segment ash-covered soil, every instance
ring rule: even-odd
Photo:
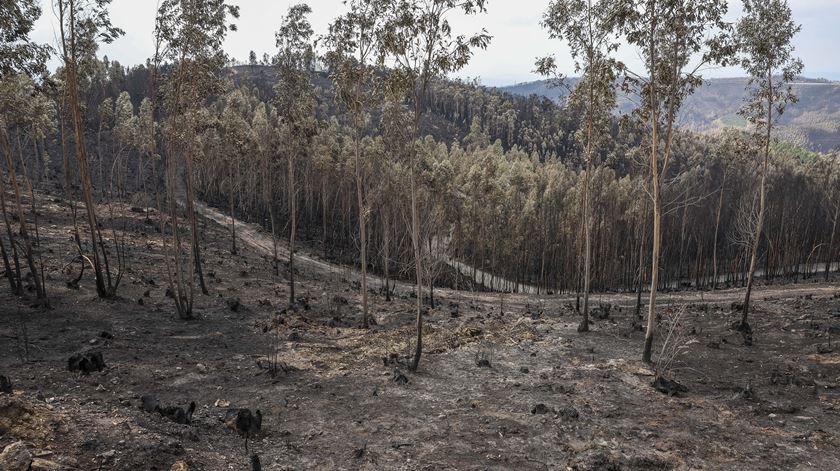
[[[290,310],[285,275],[274,277],[265,234],[252,227],[241,227],[240,255],[230,255],[229,229],[212,218],[202,224],[206,273],[211,295],[196,297],[197,321],[179,321],[166,291],[166,270],[154,211],[122,211],[128,219],[128,270],[116,300],[98,300],[89,269],[77,290],[64,284],[76,275],[69,204],[43,196],[40,218],[51,308],[31,307],[33,300],[10,297],[5,279],[0,279],[0,374],[12,379],[13,393],[0,395],[0,449],[20,440],[34,456],[63,470],[167,470],[179,461],[191,470],[249,469],[250,455],[257,453],[265,470],[300,469],[840,469],[840,290],[835,282],[759,287],[751,322],[756,342],[749,348],[730,326],[740,315],[729,306],[742,295],[737,289],[712,293],[685,292],[663,295],[657,354],[673,318],[680,318],[664,357],[673,358],[665,373],[688,389],[674,396],[652,388],[655,372],[640,361],[643,337],[632,311],[633,295],[593,296],[593,302],[613,305],[586,335],[575,332],[579,321],[567,298],[437,291],[437,307],[427,313],[423,358],[418,372],[410,373],[404,364],[414,336],[414,301],[407,286],[400,284],[395,301],[385,302],[376,279],[371,284],[371,311],[378,325],[362,330],[357,274],[316,260],[299,264],[298,303]],[[247,442],[226,427],[221,418],[234,406],[262,411],[262,431]],[[153,395],[164,406],[197,405],[190,424],[178,424],[160,414],[140,410],[143,395]],[[87,375],[68,371],[67,360],[75,353],[101,351],[107,368]],[[266,368],[276,362],[280,368],[276,375]]]

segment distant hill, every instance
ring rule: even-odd
[[[799,102],[789,106],[781,121],[778,136],[794,144],[816,151],[824,152],[840,149],[840,82],[804,78],[794,84],[794,90],[799,98]],[[711,79],[689,99],[684,106],[679,119],[680,126],[697,131],[712,133],[725,127],[744,128],[745,122],[737,113],[746,94],[747,78]],[[498,88],[503,91],[517,95],[538,95],[554,100],[559,100],[569,93],[564,87],[553,87],[549,81],[536,81]],[[619,113],[631,112],[635,105],[628,97],[619,99]],[[577,81],[573,77],[567,82],[572,88]]]

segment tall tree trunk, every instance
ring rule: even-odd
[[[385,287],[385,298],[387,302],[391,302],[390,287],[390,278],[389,274],[390,262],[390,224],[387,211],[383,211],[383,264]]]
[[[269,210],[272,234],[273,259],[274,271],[275,276],[279,276],[279,268],[278,245],[277,225],[276,216],[276,212],[274,203],[272,202],[270,205]]]
[[[7,235],[12,253],[14,266],[14,273],[12,273],[11,267],[8,261],[8,256],[3,246],[4,265],[13,295],[22,295],[21,272],[14,234],[12,230],[12,225],[8,215],[5,193],[6,193],[5,184],[2,174],[0,174],[0,207],[1,208]]]
[[[422,101],[426,88],[427,78],[423,77],[423,86],[414,90],[414,127],[412,136],[414,140],[411,144],[409,168],[410,190],[411,222],[412,245],[414,250],[416,285],[416,338],[415,353],[410,367],[411,371],[417,371],[422,353],[422,267],[420,233],[416,177],[417,141],[420,135],[420,121],[422,113]]]
[[[642,320],[641,310],[642,304],[642,288],[644,276],[644,249],[646,244],[647,230],[647,222],[646,218],[647,210],[647,205],[646,203],[642,209],[641,218],[642,233],[639,245],[639,255],[638,253],[639,262],[637,276],[636,294],[637,298],[636,300],[635,315],[636,319]]]
[[[76,156],[84,203],[86,208],[95,276],[98,296],[102,298],[110,298],[116,295],[116,288],[106,283],[103,273],[102,259],[107,257],[107,253],[102,242],[98,237],[99,233],[87,151],[85,143],[85,126],[82,114],[79,91],[76,50],[76,31],[75,4],[72,0],[69,4],[69,45],[66,41],[64,26],[64,16],[66,12],[63,4],[59,3],[59,20],[63,53],[67,79],[67,91],[68,105],[72,114],[76,152]]]
[[[434,272],[433,274],[434,262],[431,260],[434,256],[432,247],[433,237],[430,236],[428,240],[429,256],[429,268],[428,266],[429,274],[428,278],[429,288],[429,305],[431,309],[435,309],[434,294]]]
[[[193,166],[193,153],[191,145],[185,155],[185,177],[187,189],[187,211],[190,218],[191,234],[191,247],[194,260],[194,269],[199,281],[200,287],[204,295],[209,295],[209,290],[207,289],[203,274],[201,252],[197,220],[197,216],[194,205],[195,200]]]
[[[355,169],[356,191],[358,210],[360,247],[360,259],[362,278],[361,287],[362,305],[363,311],[362,324],[365,328],[369,326],[368,311],[367,269],[367,246],[366,223],[366,213],[364,193],[364,181],[362,169],[361,155],[361,142],[359,134],[360,125],[358,113],[354,113],[354,149]]]
[[[718,206],[716,212],[716,217],[714,234],[713,251],[712,255],[713,259],[713,272],[712,289],[716,291],[718,282],[718,252],[719,232],[721,216],[724,198],[725,185],[727,172],[726,171],[726,167],[724,167],[722,177]]]
[[[294,304],[295,300],[295,276],[294,259],[296,235],[296,205],[294,173],[294,151],[290,151],[288,158],[288,199],[290,223],[289,248],[289,276],[290,304]]]
[[[840,203],[838,203],[835,209],[830,237],[830,240],[828,248],[828,256],[825,263],[824,276],[825,274],[825,281],[828,281],[832,263],[835,256],[834,245],[835,238],[838,221],[840,218]]]
[[[38,272],[32,272],[33,275],[37,298],[47,303],[46,284],[45,273],[41,244],[38,216],[38,210],[37,201],[35,197],[32,180],[28,175],[27,166],[21,149],[19,155],[25,181],[30,198],[30,202],[33,221],[34,237],[34,246],[38,248]],[[35,131],[33,126],[32,140],[33,148],[33,162],[35,167],[38,167],[39,157],[39,151]],[[33,169],[33,174],[38,175],[37,169]],[[34,266],[34,259],[31,264]]]
[[[758,251],[762,233],[765,215],[766,199],[766,182],[769,164],[772,125],[773,101],[771,93],[767,103],[767,119],[765,131],[764,156],[761,173],[759,204],[759,212],[754,233],[753,235],[749,268],[741,322],[741,328],[746,331],[748,327],[748,318],[751,294],[754,281],[754,274],[757,261]],[[772,71],[768,71],[767,77],[769,90],[773,91]]]
[[[40,282],[41,278],[35,265],[32,241],[31,240],[21,198],[20,190],[20,186],[18,182],[16,169],[12,157],[12,150],[8,139],[8,135],[4,130],[0,130],[0,136],[6,158],[7,169],[14,196],[15,206],[17,213],[19,225],[19,232],[20,238],[24,245],[24,254],[26,261],[34,282],[38,299],[45,299],[46,295]],[[17,146],[21,160],[22,158],[22,152],[20,138],[18,133],[17,138]],[[18,277],[18,285],[22,284],[22,279]]]
[[[416,186],[414,164],[414,158],[412,158],[410,174],[410,187],[412,231],[412,243],[414,252],[416,283],[416,347],[411,366],[411,371],[416,371],[419,365],[422,349],[422,275],[420,237],[419,223],[418,218]],[[412,157],[416,151],[412,149]]]
[[[328,257],[328,253],[327,249],[328,245],[327,218],[328,219],[327,201],[328,197],[327,192],[327,180],[324,176],[322,179],[322,226],[323,239],[322,241],[323,255],[326,260]]]
[[[233,186],[234,188],[233,178],[233,174],[232,165],[229,165],[229,173],[228,177],[230,182],[229,189],[229,206],[231,225],[231,254],[236,255],[237,253],[235,221],[235,212],[234,208],[235,200]]]
[[[593,147],[594,93],[592,81],[593,77],[589,77],[589,103],[590,107],[587,125],[587,137],[586,176],[584,180],[583,210],[585,247],[584,264],[583,297],[583,318],[578,327],[578,332],[589,332],[589,300],[591,277],[592,230],[593,220],[590,206],[590,188],[592,175]]]
[[[651,122],[652,126],[651,141],[650,170],[653,205],[653,222],[651,268],[651,279],[647,322],[643,355],[643,362],[652,363],[652,349],[655,325],[656,303],[659,278],[659,262],[661,246],[661,200],[658,161],[658,109],[659,105],[656,95],[656,88],[652,83],[651,87],[651,107],[652,113]],[[653,25],[651,36],[651,62],[654,63],[653,38],[655,31],[656,18],[652,18]],[[653,64],[649,69],[654,70]]]

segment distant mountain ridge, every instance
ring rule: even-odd
[[[800,101],[790,105],[780,120],[777,136],[792,143],[814,151],[827,152],[840,149],[840,82],[817,79],[801,78],[792,86]],[[680,126],[699,132],[711,133],[727,127],[745,128],[746,122],[737,114],[746,95],[747,78],[719,78],[709,80],[689,98],[683,107],[679,119]],[[502,91],[516,95],[538,95],[557,101],[569,94],[567,87],[554,87],[549,80],[542,80],[497,88]],[[618,112],[625,113],[632,111],[635,105],[629,97],[619,97]],[[568,80],[568,87],[572,87],[578,82],[575,77]]]

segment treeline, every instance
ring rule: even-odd
[[[431,135],[422,144],[422,183],[426,226],[424,238],[434,243],[429,265],[444,264],[442,254],[513,282],[538,287],[542,293],[576,292],[580,287],[581,168],[578,148],[558,155],[506,144],[506,140],[487,131],[497,123],[497,106],[513,108],[530,102],[458,83],[443,82],[429,110],[462,110],[453,114],[437,113],[433,117],[460,130],[465,115],[472,120],[464,136],[448,142]],[[663,255],[662,288],[736,286],[743,282],[746,261],[744,224],[754,207],[755,155],[746,135],[734,131],[712,136],[684,133],[677,139],[675,179],[666,198],[671,203],[663,229],[668,244]],[[286,176],[270,150],[280,146],[276,111],[246,79],[241,85],[228,81],[228,90],[206,109],[201,161],[196,171],[202,198],[247,220],[271,226],[263,193],[272,190],[281,228],[289,225]],[[840,165],[836,154],[815,154],[780,142],[775,145],[767,230],[762,247],[762,271],[772,278],[798,279],[839,262],[835,221],[840,203]],[[87,93],[97,112],[88,114],[88,144],[98,151],[94,159],[95,189],[101,195],[113,184],[115,193],[131,196],[136,204],[153,205],[152,190],[155,124],[149,96],[139,99],[116,85],[132,83],[131,76],[149,77],[145,66],[127,70],[106,59],[96,65],[104,80],[93,82]],[[617,133],[617,146],[594,176],[596,226],[593,286],[596,291],[635,291],[649,269],[645,260],[640,278],[639,260],[649,257],[650,220],[645,183],[632,149],[632,133]],[[299,221],[301,233],[328,257],[352,265],[358,258],[357,213],[348,129],[326,113],[300,166]],[[403,279],[411,278],[411,250],[401,192],[405,187],[404,168],[388,154],[379,123],[369,129],[363,155],[370,183],[380,185],[370,201],[371,270]],[[21,155],[16,167],[37,185],[61,181],[60,142],[54,104],[42,99],[28,103],[37,110],[20,114],[37,118],[10,126],[12,153]],[[7,81],[7,97],[27,98],[36,84]],[[466,110],[462,96],[473,94],[472,103],[503,103]],[[551,116],[570,122],[562,108],[550,105]],[[264,177],[268,165],[274,165],[271,189]],[[515,134],[524,141],[530,127],[524,126]],[[136,80],[136,91],[148,88],[142,80]]]
[[[431,253],[440,255],[443,246],[450,257],[513,282],[538,287],[543,292],[574,292],[580,289],[580,249],[582,158],[573,136],[579,122],[572,117],[575,113],[536,97],[520,98],[462,82],[440,81],[427,94],[424,130],[432,132],[422,146],[424,194],[431,195],[426,205],[428,236],[436,244]],[[732,286],[742,284],[746,266],[747,221],[755,204],[756,154],[747,134],[731,131],[716,135],[680,134],[675,147],[674,179],[666,197],[670,206],[663,224],[663,238],[670,241],[663,254],[661,288]],[[250,67],[228,74],[227,91],[207,107],[198,177],[201,196],[247,220],[270,225],[263,190],[266,165],[285,165],[272,156],[279,146],[279,116],[271,103],[270,68]],[[763,240],[761,270],[772,278],[796,279],[838,261],[835,223],[838,201],[838,159],[836,154],[815,154],[780,141],[775,145],[767,233]],[[594,174],[597,227],[593,289],[635,291],[639,280],[647,279],[647,261],[639,277],[639,258],[649,257],[650,211],[635,129],[613,123],[614,140],[603,154],[604,165]],[[318,129],[300,166],[299,221],[302,236],[323,247],[324,255],[351,265],[358,257],[358,225],[349,129],[335,116],[329,92],[321,88]],[[95,167],[111,169],[127,168],[134,178],[125,184],[141,194],[148,193],[147,151],[130,137],[148,135],[150,99],[119,89],[118,84],[135,83],[140,94],[150,73],[144,65],[126,70],[107,59],[96,69],[102,78],[90,90],[94,96],[109,90],[88,123],[92,144],[105,151]],[[384,275],[386,263],[381,255],[388,252],[390,276],[409,277],[412,263],[400,193],[406,183],[399,160],[386,158],[384,111],[379,109],[376,121],[367,125],[364,162],[371,186],[388,184],[371,200],[371,245],[379,256],[371,258],[371,268]],[[280,227],[288,227],[287,173],[276,167],[272,186]],[[555,143],[547,147],[530,137],[551,135],[534,129],[556,129]],[[95,186],[104,189],[112,179],[106,170]],[[313,82],[324,81],[317,73]]]
[[[475,115],[470,132],[462,139],[444,143],[429,135],[419,145],[419,181],[425,255],[431,268],[452,259],[511,281],[511,291],[523,284],[538,287],[542,293],[574,293],[580,289],[581,202],[583,171],[575,154],[543,159],[540,153],[505,147],[501,139],[492,140]],[[749,136],[733,131],[713,136],[679,133],[674,150],[674,178],[667,186],[663,238],[668,241],[662,259],[661,288],[742,286],[749,259],[749,221],[755,211],[756,149],[749,147]],[[800,279],[818,272],[827,276],[828,262],[837,263],[837,221],[840,196],[840,164],[837,155],[811,153],[780,142],[774,145],[774,163],[770,176],[769,217],[760,251],[764,254],[760,268],[770,278]],[[265,167],[271,164],[265,149],[266,136],[278,135],[269,130],[271,108],[244,88],[235,88],[213,106],[215,122],[209,127],[200,179],[204,198],[252,222],[267,222],[269,209],[262,198]],[[613,163],[599,167],[593,176],[594,210],[596,215],[593,288],[598,291],[636,291],[639,282],[649,279],[650,209],[644,176],[630,170],[642,166],[632,151],[608,157]],[[306,158],[299,165],[301,187],[297,197],[301,230],[330,257],[348,263],[358,259],[358,226],[350,131],[333,117],[322,123]],[[404,164],[388,155],[389,143],[378,129],[363,141],[365,172],[373,189],[368,204],[371,247],[376,251],[369,268],[405,279],[413,268],[403,192],[407,184]],[[287,226],[289,204],[286,193],[279,190],[272,200],[281,209],[280,218]],[[276,169],[279,180],[271,186],[285,188],[283,173]],[[630,141],[633,137],[621,132],[619,141]],[[239,150],[222,148],[222,135],[227,144]]]

